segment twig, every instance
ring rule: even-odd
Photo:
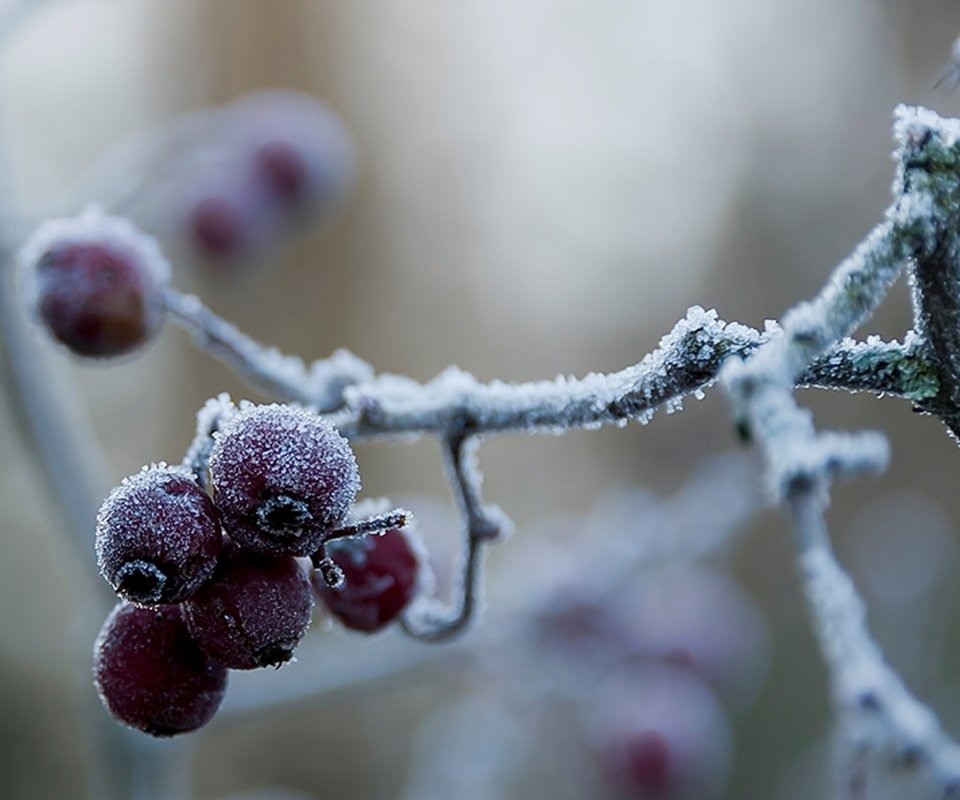
[[[300,358],[282,354],[278,350],[261,345],[212,312],[195,296],[184,295],[168,289],[165,293],[165,305],[173,320],[192,332],[196,345],[222,361],[249,383],[264,389],[280,399],[313,407],[319,412],[330,411],[342,406],[343,390],[351,384],[368,379],[373,371],[366,363],[344,350],[338,351],[328,359],[317,362],[308,369]]]
[[[454,496],[464,521],[463,546],[458,584],[455,590],[453,607],[445,608],[435,600],[422,599],[405,614],[401,624],[408,635],[426,642],[446,641],[463,632],[473,619],[479,604],[481,587],[480,578],[482,570],[484,545],[509,535],[512,525],[500,508],[483,505],[480,490],[482,477],[475,463],[475,441],[462,433],[453,433],[444,438],[446,472]]]

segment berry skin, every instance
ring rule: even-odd
[[[183,609],[188,628],[200,647],[212,658],[232,669],[251,669],[269,666],[279,666],[292,658],[296,646],[309,627],[314,603],[308,576],[297,560],[290,556],[264,556],[231,548],[222,558],[213,579],[184,604]]]
[[[222,545],[222,538],[218,514],[212,502],[189,472],[163,465],[155,465],[146,468],[124,480],[105,500],[98,514],[95,544],[101,574],[120,596],[140,604],[160,604],[180,602],[192,594],[213,574]]]
[[[717,800],[725,795],[731,761],[731,736],[726,715],[715,695],[702,681],[685,671],[660,667],[648,667],[633,670],[603,684],[589,698],[590,733],[601,774],[625,797],[640,800]]]
[[[405,533],[398,529],[389,529],[383,533],[335,540],[326,544],[326,554],[343,571],[344,581],[338,588],[330,588],[317,572],[312,574],[314,588],[328,609],[342,624],[351,629],[370,633],[378,631],[393,622],[409,604],[417,592],[420,567],[419,560]]]
[[[360,488],[359,472],[351,447],[337,430],[314,414],[299,408],[274,404],[258,406],[247,405],[217,433],[210,459],[210,472],[215,502],[221,513],[225,529],[239,547],[264,554],[305,556],[314,554],[321,546],[324,535],[344,519]]]
[[[190,637],[178,606],[170,605],[144,608],[123,602],[115,607],[103,625],[94,647],[94,681],[102,701],[117,720],[155,736],[170,736],[195,730],[209,722],[221,704],[227,683],[227,671],[201,651]]]
[[[165,315],[162,294],[170,269],[152,240],[144,236],[123,220],[105,217],[99,211],[90,211],[76,218],[52,221],[40,227],[25,247],[22,256],[22,269],[30,305],[53,336],[77,355],[91,357],[110,357],[126,354],[146,344],[159,330]]]

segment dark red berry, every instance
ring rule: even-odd
[[[724,710],[710,689],[696,677],[684,671],[665,668],[651,667],[637,670],[601,685],[590,697],[587,713],[591,721],[591,732],[601,771],[623,796],[640,800],[717,800],[724,795],[729,775],[731,752],[729,727]]]
[[[214,659],[232,669],[248,669],[279,665],[290,660],[298,643],[309,627],[314,603],[307,572],[293,556],[266,556],[231,548],[223,557],[213,579],[184,604],[184,613],[190,632],[201,648]]]
[[[310,177],[307,164],[301,151],[292,142],[274,139],[263,142],[255,150],[253,154],[254,169],[272,196],[286,204],[295,204],[305,202],[308,193]]]
[[[241,547],[265,554],[307,556],[318,551],[325,534],[344,519],[360,488],[359,472],[351,447],[337,430],[313,413],[299,408],[281,405],[246,406],[228,422],[216,436],[210,459],[210,472],[215,501],[221,513],[224,525],[233,540]]]
[[[215,263],[240,263],[261,257],[274,242],[276,235],[275,226],[269,209],[265,208],[256,182],[242,170],[235,174],[225,173],[225,166],[197,178],[195,190],[184,202],[185,208],[184,226],[189,245],[206,260]]]
[[[222,538],[218,514],[212,502],[191,474],[181,469],[160,465],[148,467],[129,477],[106,498],[98,514],[95,546],[101,573],[119,595],[139,604],[177,603],[185,599],[212,576],[222,545]]]
[[[117,720],[155,736],[170,736],[195,730],[209,722],[221,704],[227,683],[227,670],[204,654],[190,637],[178,606],[169,605],[147,608],[120,602],[107,618],[94,645],[94,680],[102,701]]]
[[[339,588],[331,588],[316,571],[312,577],[315,589],[330,612],[347,627],[358,631],[373,632],[380,630],[395,620],[409,604],[417,592],[420,567],[419,558],[403,530],[391,529],[383,533],[333,540],[326,545],[327,556],[342,570],[344,579]]]
[[[205,256],[214,259],[226,259],[240,255],[247,247],[247,223],[241,211],[229,197],[213,195],[198,199],[189,212],[189,224],[191,237],[194,244]]]
[[[239,150],[247,152],[254,174],[261,184],[267,197],[275,202],[281,211],[321,210],[339,195],[353,179],[355,168],[355,154],[351,139],[337,116],[319,100],[308,95],[289,91],[261,91],[241,99],[229,111],[233,116],[232,126],[241,142]]]
[[[169,269],[152,240],[143,236],[124,221],[105,217],[94,211],[77,218],[52,222],[40,228],[24,251],[23,261],[30,299],[39,317],[55,338],[79,355],[94,357],[118,356],[139,348],[154,336],[164,320],[162,289]]]

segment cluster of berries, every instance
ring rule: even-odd
[[[219,708],[226,688],[227,670],[278,666],[289,660],[310,625],[316,594],[332,615],[348,628],[368,632],[378,631],[396,619],[417,593],[421,561],[405,530],[396,527],[361,535],[377,525],[344,525],[361,485],[353,450],[337,430],[311,412],[287,405],[245,405],[231,414],[214,436],[207,470],[212,498],[191,470],[154,464],[125,479],[104,501],[97,520],[96,551],[101,573],[122,600],[107,618],[95,644],[94,681],[105,705],[118,720],[158,737],[187,732],[205,725]]]
[[[248,95],[212,114],[211,136],[190,167],[172,201],[188,244],[206,261],[215,264],[232,264],[261,257],[275,245],[280,235],[306,221],[326,214],[354,180],[356,158],[351,138],[337,116],[315,97],[291,91],[271,90]]]

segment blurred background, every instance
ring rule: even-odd
[[[92,200],[112,206],[137,176],[136,217],[176,260],[174,281],[259,340],[312,360],[345,346],[380,369],[426,379],[453,363],[483,379],[517,380],[618,369],[640,359],[693,303],[756,327],[817,290],[831,270],[880,218],[889,201],[892,110],[902,101],[960,115],[960,98],[933,91],[960,26],[956,5],[945,0],[538,0],[412,4],[393,0],[8,0],[0,5],[0,118],[5,222],[16,240],[48,216],[76,213]],[[797,586],[785,524],[757,498],[754,454],[737,454],[724,397],[711,393],[644,427],[490,440],[481,451],[486,496],[514,518],[518,533],[491,553],[485,617],[462,641],[450,646],[413,645],[392,632],[371,638],[341,633],[319,619],[298,662],[275,672],[236,676],[224,710],[209,728],[176,742],[148,743],[134,756],[152,764],[186,764],[182,782],[195,798],[555,798],[631,796],[608,742],[626,722],[604,708],[631,707],[663,719],[696,780],[677,797],[785,798],[825,797],[831,778],[831,727],[824,673]],[[5,372],[0,408],[0,793],[6,799],[108,797],[90,784],[104,754],[103,718],[89,679],[89,650],[106,608],[93,557],[74,546]],[[882,478],[836,487],[830,518],[839,553],[869,603],[871,628],[893,664],[954,732],[960,731],[960,639],[957,634],[958,449],[937,420],[916,416],[903,401],[804,392],[820,427],[883,429],[892,441],[893,464]],[[185,113],[205,132],[210,110],[265,87],[297,89],[327,102],[353,137],[357,156],[353,182],[329,208],[239,264],[197,257],[180,231],[176,203],[198,139],[175,134]],[[36,332],[37,360],[99,442],[77,482],[96,483],[100,463],[111,473],[99,492],[148,461],[179,461],[194,431],[193,412],[218,391],[263,401],[170,325],[146,351],[119,364],[81,364]],[[365,496],[387,496],[415,510],[443,586],[458,540],[434,441],[360,446]],[[863,333],[899,338],[911,323],[907,289],[901,283]],[[610,593],[595,597],[596,576],[626,553],[640,564]],[[923,797],[923,787],[874,786],[876,797]],[[698,671],[674,655],[706,653]],[[705,566],[684,566],[689,554],[707,556]],[[627,629],[641,641],[611,645]]]

